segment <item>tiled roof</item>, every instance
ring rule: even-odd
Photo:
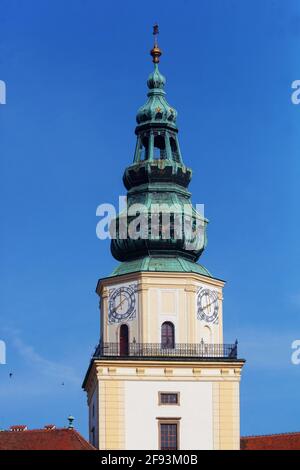
[[[16,426],[12,426],[10,431],[0,431],[0,450],[95,450],[95,448],[91,445],[74,429],[62,428],[26,430],[28,429],[19,430],[15,430]],[[21,425],[16,427],[21,428]]]
[[[300,450],[300,432],[292,433],[276,434],[255,436],[243,437],[241,439],[241,450]]]

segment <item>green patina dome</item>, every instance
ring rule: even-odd
[[[163,89],[166,83],[166,79],[160,72],[157,64],[155,64],[154,69],[154,71],[150,74],[148,78],[147,83],[149,89],[160,88],[158,89]]]
[[[111,276],[115,276],[133,273],[136,272],[181,272],[201,274],[202,275],[211,277],[211,275],[206,268],[196,263],[192,262],[180,257],[175,258],[173,257],[151,257],[149,256],[122,263],[113,270]]]
[[[136,118],[138,125],[142,125],[146,123],[153,123],[157,124],[161,123],[165,123],[172,127],[176,127],[177,111],[169,105],[165,97],[166,93],[163,89],[165,85],[166,81],[165,77],[159,72],[158,64],[155,64],[153,72],[149,76],[147,83],[149,89],[147,102],[139,109]]]
[[[206,246],[207,242],[206,227],[208,220],[193,207],[191,201],[191,195],[188,188],[192,175],[192,170],[184,164],[182,157],[178,139],[178,130],[176,125],[177,111],[167,103],[165,89],[166,78],[159,72],[158,63],[161,52],[156,43],[151,52],[155,68],[148,78],[147,84],[149,89],[147,102],[140,108],[137,114],[137,126],[135,130],[137,140],[133,163],[124,170],[123,181],[127,191],[127,211],[118,215],[111,225],[115,232],[115,236],[111,242],[111,250],[113,257],[123,263],[114,271],[113,275],[143,270],[156,271],[192,272],[210,276],[206,269],[196,263]],[[130,236],[129,224],[134,223],[138,215],[143,217],[148,224],[142,227],[139,236],[134,237]],[[159,205],[159,213],[157,225],[158,231],[153,235],[152,229],[153,225],[152,208]],[[164,216],[169,213],[169,236],[165,236]],[[143,210],[135,211],[137,206],[142,206]],[[186,226],[190,226],[191,230],[185,230]]]

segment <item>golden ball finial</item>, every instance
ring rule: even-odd
[[[153,63],[157,64],[158,62],[159,64],[159,59],[162,54],[162,52],[158,46],[157,37],[159,33],[159,29],[158,24],[155,24],[153,27],[154,42],[154,46],[150,52],[150,53],[153,58]]]

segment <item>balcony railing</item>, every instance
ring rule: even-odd
[[[102,358],[138,359],[157,358],[161,360],[170,359],[178,360],[184,358],[189,360],[198,359],[202,359],[206,360],[213,359],[237,359],[237,341],[233,344],[207,344],[203,342],[195,344],[176,343],[173,347],[166,347],[159,343],[139,343],[133,342],[121,347],[118,343],[101,343],[96,347],[93,359]]]

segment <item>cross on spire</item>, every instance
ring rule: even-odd
[[[161,56],[162,52],[159,47],[158,45],[158,41],[159,27],[157,23],[153,26],[154,44],[154,46],[150,53],[153,58],[153,62],[156,64],[160,63],[159,62],[159,57]]]
[[[154,43],[154,44],[157,48],[158,41],[159,27],[157,23],[153,26]]]

